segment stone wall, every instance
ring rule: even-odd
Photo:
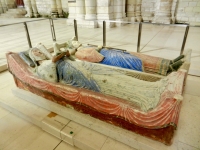
[[[179,0],[177,4],[176,21],[179,23],[189,23],[193,25],[200,25],[200,0]]]

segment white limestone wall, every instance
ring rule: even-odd
[[[177,5],[176,18],[176,22],[185,23],[189,23],[193,25],[200,25],[200,0],[179,0],[178,4]]]

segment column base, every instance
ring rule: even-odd
[[[97,14],[97,20],[112,20],[113,18],[113,14]]]
[[[171,24],[172,22],[172,21],[171,17],[162,17],[164,16],[158,17],[158,16],[154,18],[152,22],[153,23],[158,23],[167,24]]]
[[[106,22],[106,28],[111,28],[115,27],[115,23],[113,22]],[[103,28],[103,21],[98,21],[98,26],[99,28]]]
[[[58,12],[51,12],[51,16],[54,18],[58,18]]]
[[[97,19],[97,15],[95,14],[86,14],[85,16],[85,20],[96,20]]]
[[[119,21],[119,23],[115,23],[116,28],[117,27],[126,25],[128,23],[122,23],[124,22],[128,22],[128,17],[120,19],[116,19],[114,20]]]
[[[78,27],[89,28],[98,28],[98,24],[96,20],[94,21],[81,20],[77,20],[77,25]],[[68,24],[66,25],[70,25],[73,26],[74,24],[74,19],[67,19],[66,23]]]

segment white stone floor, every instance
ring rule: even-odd
[[[159,143],[140,136],[138,136],[137,140],[146,144],[146,145],[138,147],[138,150],[149,150],[153,149],[164,150],[196,150],[200,149],[200,79],[200,28],[195,27],[191,27],[189,31],[188,38],[186,44],[185,49],[192,49],[191,65],[184,92],[184,98],[180,114],[179,123],[171,146],[166,147],[165,145]],[[18,117],[14,114],[2,108],[0,104],[0,150],[8,149],[9,150],[15,149],[16,150],[28,149],[47,150],[53,149],[58,150],[66,149],[73,150],[78,149],[47,133],[38,127]],[[156,25],[144,25],[142,31],[141,48],[141,52],[151,55],[172,59],[179,55],[183,38],[185,28],[181,27],[177,27]],[[28,49],[28,44],[26,38],[26,34],[24,30],[23,24],[11,25],[13,26],[0,27],[0,65],[5,62],[5,52],[12,51],[16,52],[26,50]],[[129,24],[118,28],[107,29],[107,45],[109,46],[126,49],[129,51],[136,51],[137,45],[138,24],[133,25]],[[36,43],[40,42],[51,48],[52,42],[50,27],[48,19],[43,21],[31,22],[27,23],[30,33],[31,40],[33,47]],[[9,99],[15,100],[17,98],[11,93],[11,89],[15,87],[12,77],[8,71],[0,72],[0,92],[1,94],[0,101],[5,101]],[[78,28],[79,41],[83,43],[98,44],[102,44],[102,28],[92,29]],[[56,20],[54,22],[56,34],[56,38],[58,42],[63,42],[75,35],[74,34],[73,26],[66,26],[65,20]],[[122,149],[125,150],[131,148],[123,145],[115,141],[109,141],[100,149],[105,150],[110,150],[115,145],[114,150]],[[0,25],[4,24],[17,22],[30,21],[30,19],[4,19],[0,20]]]

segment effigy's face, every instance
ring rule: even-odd
[[[73,47],[77,48],[81,46],[82,44],[78,41],[72,41],[72,43]]]
[[[46,59],[46,56],[41,52],[37,49],[33,49],[32,52],[33,56],[37,59],[35,60],[42,60]]]

